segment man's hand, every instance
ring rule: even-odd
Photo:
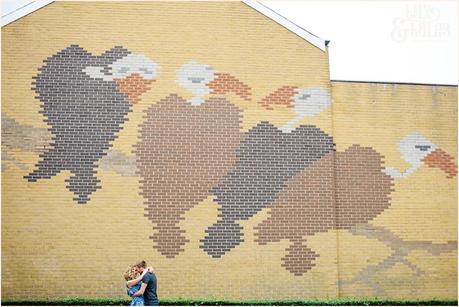
[[[147,270],[148,272],[152,273],[153,271],[152,267],[148,267]]]
[[[142,282],[141,288],[136,292],[133,295],[134,297],[141,296],[143,295],[145,290],[147,286],[147,284]]]
[[[144,270],[143,271],[141,275],[142,278],[148,271],[148,268]]]

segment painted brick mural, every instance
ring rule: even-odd
[[[198,2],[90,3],[56,2],[2,28],[2,299],[80,296],[99,297],[125,297],[123,274],[126,266],[144,258],[154,268],[159,281],[159,298],[294,299],[351,297],[375,297],[404,299],[457,298],[457,87],[449,86],[369,83],[329,81],[328,54],[241,2]],[[25,266],[30,277],[21,277]]]
[[[154,224],[155,233],[151,237],[155,243],[154,247],[166,257],[173,257],[183,251],[183,246],[187,241],[186,236],[182,235],[185,231],[180,229],[179,224],[183,214],[198,204],[209,195],[211,187],[221,181],[222,177],[232,169],[236,159],[236,150],[240,143],[242,135],[239,130],[240,110],[223,98],[211,98],[200,105],[193,105],[177,95],[171,95],[153,105],[146,111],[145,120],[141,125],[140,141],[136,146],[136,151],[142,194],[145,199],[146,210],[148,217]]]
[[[116,47],[97,57],[92,55],[77,45],[72,45],[46,59],[33,83],[38,98],[42,104],[42,112],[53,136],[49,149],[42,154],[35,170],[23,178],[31,182],[43,179],[49,179],[64,169],[71,171],[72,175],[67,181],[67,188],[75,194],[74,200],[81,204],[89,202],[89,195],[101,187],[97,178],[97,163],[111,145],[130,111],[130,104],[138,102],[138,96],[148,89],[156,74],[156,64],[143,56],[133,55],[122,47]]]
[[[268,122],[262,122],[248,132],[237,151],[237,161],[233,168],[226,174],[224,180],[211,191],[220,207],[219,220],[206,230],[207,236],[200,242],[203,242],[202,248],[213,257],[220,257],[243,241],[242,227],[235,221],[249,219],[271,203],[275,201],[277,194],[282,190],[287,180],[334,149],[331,138],[314,126],[301,126],[293,131],[285,133]]]

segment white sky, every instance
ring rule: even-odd
[[[458,4],[457,0],[411,1],[386,1],[310,0],[261,0],[262,3],[305,29],[322,38],[331,41],[329,45],[331,79],[344,80],[403,82],[445,84],[458,84],[458,41],[457,20]],[[2,0],[2,16],[32,1],[28,0]]]
[[[34,2],[31,0],[2,0],[0,1],[1,5],[1,15],[3,16],[27,4],[27,3]]]
[[[379,81],[450,84],[458,84],[458,41],[457,22],[458,6],[457,1],[346,1],[286,1],[263,0],[262,3],[307,30],[320,37],[331,41],[329,45],[331,79],[346,80]]]

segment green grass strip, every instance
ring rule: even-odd
[[[212,300],[204,299],[200,300],[182,299],[170,300],[172,299],[161,300],[161,305],[166,306],[258,306],[352,306],[426,306],[430,305],[441,306],[457,306],[458,300],[443,300],[439,299],[429,300],[403,300],[373,299],[363,298],[359,299],[355,298],[346,298],[344,299],[320,300],[301,300],[279,301],[268,301],[260,300],[240,301]],[[131,299],[117,298],[64,298],[62,299],[12,300],[2,300],[2,305],[7,306],[18,306],[22,305],[35,306],[39,305],[90,306],[128,306]]]

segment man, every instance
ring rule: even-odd
[[[139,296],[144,295],[144,302],[145,306],[159,306],[159,302],[156,291],[157,291],[157,278],[153,272],[148,271],[142,278],[142,283],[141,288],[137,292],[132,295],[135,296]],[[145,261],[141,261],[136,264],[137,269],[141,274],[147,269],[147,265]]]

